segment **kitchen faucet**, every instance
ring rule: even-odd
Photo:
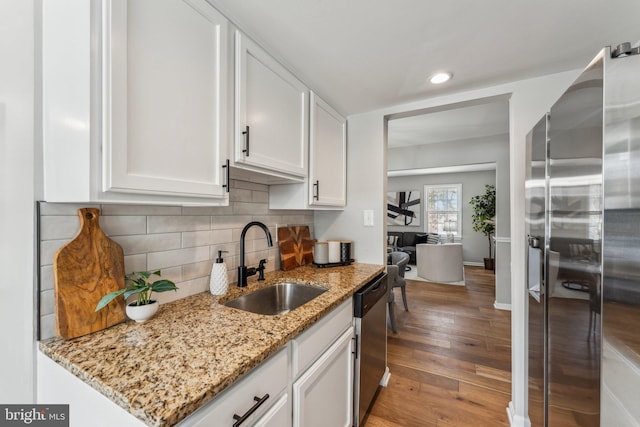
[[[245,237],[247,230],[253,226],[258,226],[262,228],[266,235],[269,248],[273,246],[271,235],[266,225],[257,221],[250,222],[243,228],[240,239],[240,265],[238,268],[238,276],[237,287],[243,287],[247,286],[247,277],[256,274],[256,268],[254,267],[247,268],[245,265]],[[263,262],[260,266],[264,269]]]

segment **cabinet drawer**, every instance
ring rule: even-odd
[[[259,402],[253,398],[261,399],[268,394],[268,397],[242,425],[250,426],[267,411],[279,398],[286,390],[288,383],[288,348],[286,347],[260,365],[235,384],[231,386],[212,401],[198,410],[178,425],[183,427],[190,426],[197,426],[201,427],[214,425],[222,427],[231,427],[235,423],[234,414],[241,416],[246,413]]]
[[[293,373],[294,379],[307,368],[322,353],[348,328],[352,327],[353,309],[352,298],[350,298],[328,314],[308,330],[292,341],[293,353],[292,359]]]

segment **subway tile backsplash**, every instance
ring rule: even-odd
[[[180,289],[176,292],[168,292],[154,295],[162,304],[208,290],[210,270],[219,250],[229,251],[224,256],[227,267],[230,285],[237,281],[236,269],[239,263],[239,241],[242,228],[250,221],[261,221],[269,227],[274,240],[274,246],[269,249],[263,231],[254,226],[246,235],[245,249],[247,265],[255,266],[261,258],[268,258],[267,271],[280,269],[279,251],[276,241],[276,224],[305,224],[310,226],[313,236],[313,213],[309,211],[285,210],[269,210],[268,205],[268,186],[249,182],[231,181],[229,207],[161,206],[107,204],[74,204],[40,203],[40,339],[55,337],[53,262],[55,252],[74,237],[80,227],[76,209],[87,207],[100,208],[100,224],[104,233],[123,247],[126,272],[161,269],[163,277],[173,280]]]

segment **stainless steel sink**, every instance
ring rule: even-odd
[[[224,305],[230,307],[258,314],[271,315],[284,314],[308,302],[327,291],[327,289],[317,286],[310,285],[292,282],[282,282],[252,292],[224,303]]]

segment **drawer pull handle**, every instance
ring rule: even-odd
[[[315,191],[314,192],[313,199],[315,200],[319,200],[319,180],[316,180],[316,181],[313,185]]]
[[[241,416],[234,414],[233,417],[236,421],[233,425],[233,427],[238,427],[249,417],[270,397],[268,393],[261,398],[254,396],[254,400],[256,402],[246,413]]]

